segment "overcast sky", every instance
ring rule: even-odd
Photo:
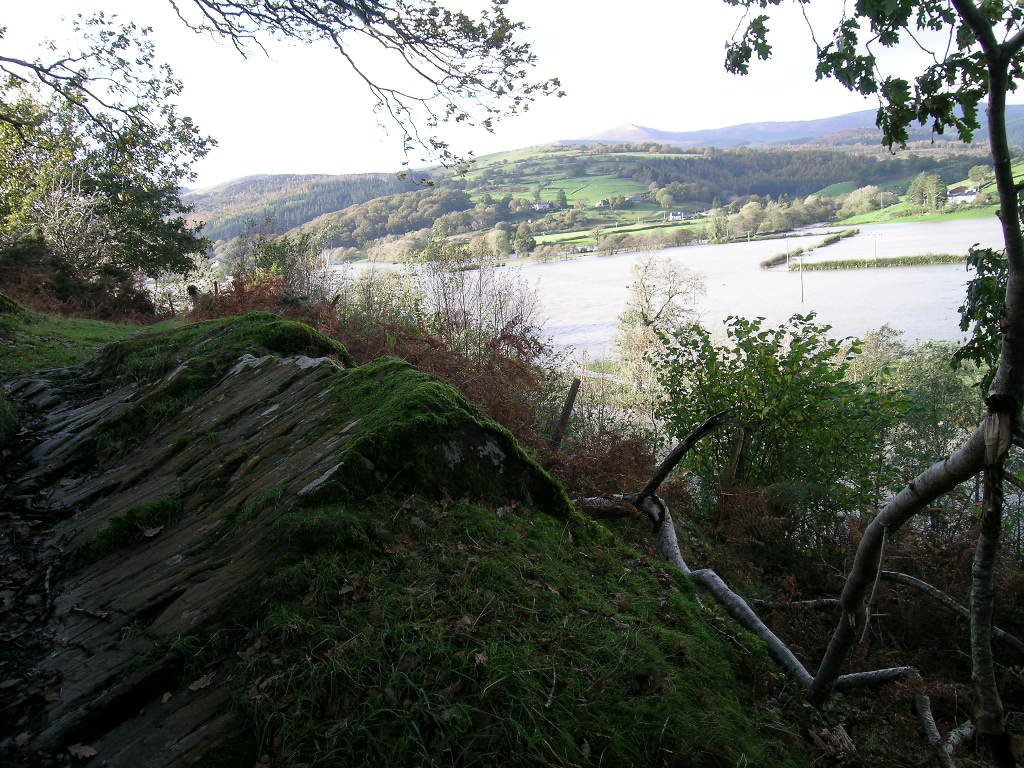
[[[805,22],[793,8],[779,12],[773,25],[775,56],[770,62],[756,62],[750,76],[740,77],[723,72],[724,46],[739,21],[739,11],[717,0],[603,2],[591,0],[509,0],[508,16],[525,21],[538,58],[537,76],[561,78],[567,97],[537,102],[528,113],[499,123],[493,135],[475,129],[449,135],[455,150],[479,154],[585,136],[628,122],[671,131],[697,130],[746,122],[810,119],[875,107],[877,103],[850,93],[832,81],[814,82],[812,45]],[[64,39],[73,13],[101,9],[153,28],[159,55],[186,84],[180,107],[220,143],[198,166],[197,187],[255,173],[343,173],[398,170],[404,160],[398,135],[379,126],[368,91],[328,46],[268,45],[269,58],[256,50],[245,60],[229,45],[190,32],[181,25],[166,0],[34,0],[30,2],[7,0],[2,22],[8,26],[4,52],[32,53],[43,38]],[[827,30],[842,0],[816,0],[814,24]]]

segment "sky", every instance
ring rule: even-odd
[[[688,131],[751,122],[813,119],[875,107],[878,103],[849,92],[833,81],[814,81],[814,47],[805,21],[794,7],[777,11],[772,25],[774,56],[769,62],[756,62],[744,78],[723,71],[725,45],[739,23],[741,12],[719,0],[605,2],[601,0],[509,0],[507,15],[529,25],[522,37],[532,42],[537,59],[536,78],[559,77],[567,96],[537,101],[527,113],[499,122],[493,133],[469,127],[445,134],[457,152],[486,153],[587,136],[628,122],[669,131]],[[170,65],[185,87],[178,106],[220,144],[195,166],[197,179],[188,186],[202,188],[250,174],[391,172],[399,170],[405,157],[395,128],[379,124],[369,92],[333,49],[325,45],[268,44],[268,55],[254,49],[245,59],[230,45],[188,31],[175,16],[168,0],[0,0],[7,4],[2,19],[8,30],[0,46],[5,54],[39,55],[41,40],[52,39],[65,47],[71,40],[68,21],[76,12],[104,11],[152,28],[159,58]],[[811,21],[816,29],[830,29],[843,0],[817,0]],[[357,46],[353,49],[383,82],[398,81],[402,75]],[[903,52],[893,62],[894,68],[914,66],[916,54]],[[448,6],[469,6],[473,0],[453,0]],[[421,153],[408,157],[413,167],[421,165]]]

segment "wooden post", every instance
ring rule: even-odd
[[[549,441],[553,447],[558,448],[564,436],[578,393],[581,383],[580,378],[574,378],[564,404],[558,421]]]

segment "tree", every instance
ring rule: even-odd
[[[932,210],[938,210],[945,207],[948,197],[948,191],[945,183],[939,175],[933,175],[929,177],[925,190],[925,195],[928,208]]]
[[[700,477],[716,477],[729,467],[731,482],[742,488],[760,488],[779,501],[789,520],[789,544],[802,550],[833,542],[848,515],[870,505],[876,480],[879,450],[885,434],[900,411],[897,400],[875,390],[871,381],[855,383],[846,379],[847,368],[860,352],[858,346],[829,338],[829,327],[816,323],[813,314],[793,316],[784,326],[765,327],[762,319],[729,318],[726,322],[726,343],[715,343],[709,331],[696,324],[672,330],[656,363],[666,395],[659,410],[673,434],[682,434],[716,413],[726,409],[736,422],[742,442],[738,448],[724,431],[714,434],[694,449],[687,458]]]
[[[559,188],[556,194],[556,198],[555,203],[556,207],[560,210],[564,210],[569,207],[566,193],[563,188]]]
[[[169,68],[158,63],[147,31],[132,24],[118,25],[101,15],[76,20],[75,27],[82,40],[81,50],[51,60],[30,62],[0,55],[0,174],[3,190],[0,206],[0,241],[7,243],[39,234],[47,244],[63,277],[73,281],[94,281],[101,270],[129,282],[137,271],[152,276],[161,271],[186,272],[194,265],[193,257],[207,248],[196,227],[184,221],[188,209],[179,199],[178,188],[192,177],[190,165],[208,151],[213,141],[201,135],[190,119],[178,115],[173,104],[182,87]]]
[[[984,474],[984,498],[971,587],[971,655],[975,693],[975,727],[999,766],[1014,766],[992,651],[993,572],[1002,524],[1004,467],[1010,443],[1020,431],[1020,411],[1024,396],[1024,243],[1006,127],[1006,98],[1024,76],[1024,6],[1006,0],[901,0],[864,0],[838,22],[830,41],[817,47],[818,77],[832,77],[849,89],[879,98],[877,121],[886,147],[905,146],[912,122],[928,123],[939,134],[952,127],[964,141],[978,129],[977,105],[987,97],[988,137],[998,195],[1007,275],[998,366],[987,396],[985,419],[948,459],[929,468],[896,494],[864,532],[841,599],[841,618],[810,687],[813,700],[821,701],[834,685],[869,615],[870,589],[879,570],[886,538],[932,501],[980,472]],[[749,12],[781,4],[782,0],[724,0],[748,11],[747,21],[727,48],[726,66],[731,72],[746,73],[752,57],[769,58],[768,15]],[[945,32],[943,46],[932,53],[932,61],[911,81],[882,73],[876,51],[908,42],[919,45],[919,34],[928,30]]]
[[[696,299],[705,292],[703,282],[698,274],[665,258],[646,255],[632,267],[633,281],[630,285],[625,309],[618,319],[618,329],[616,341],[616,357],[623,363],[623,377],[630,384],[626,404],[651,426],[651,433],[663,432],[663,426],[655,411],[660,394],[653,358],[663,348],[659,334],[691,324],[696,319]]]
[[[930,195],[934,194],[935,181],[937,178],[940,185],[942,180],[934,174],[923,172],[913,178],[907,190],[907,198],[912,204],[922,207],[932,207],[930,204]]]
[[[434,0],[331,0],[169,0],[184,23],[193,30],[228,39],[244,56],[254,48],[262,49],[262,40],[279,37],[302,43],[321,41],[333,46],[375,97],[379,112],[400,128],[406,151],[418,146],[449,161],[458,159],[447,143],[429,132],[445,121],[475,122],[490,130],[498,118],[524,110],[538,95],[562,94],[558,79],[530,81],[526,71],[536,63],[532,49],[519,37],[526,25],[509,19],[505,12],[506,0],[491,0],[475,18],[462,11],[450,9]],[[397,60],[412,77],[411,86],[388,84],[354,57],[359,41],[368,42],[384,55],[375,60]]]
[[[528,224],[523,222],[518,227],[513,241],[514,249],[517,254],[523,256],[533,251],[536,246],[536,241],[532,235],[531,230]]]
[[[978,165],[971,167],[968,173],[968,179],[973,183],[978,186],[989,182],[991,178],[992,170],[989,165]]]
[[[841,219],[867,213],[879,208],[881,204],[881,192],[877,186],[869,185],[855,190],[848,195],[843,202],[837,215]]]
[[[28,60],[0,54],[0,143],[19,142],[32,150],[20,153],[28,163],[0,165],[8,235],[20,237],[19,222],[31,230],[32,190],[77,190],[85,207],[104,215],[111,243],[125,243],[121,255],[141,246],[147,253],[134,252],[132,265],[145,271],[186,270],[204,243],[182,217],[189,211],[177,199],[177,189],[192,177],[191,165],[213,145],[187,118],[178,115],[173,105],[182,87],[167,66],[158,64],[146,29],[98,14],[75,22],[82,49]],[[181,21],[194,31],[228,39],[243,56],[272,38],[329,42],[376,97],[381,114],[401,127],[405,150],[418,146],[449,160],[455,158],[445,142],[430,134],[442,121],[476,121],[490,130],[498,117],[521,110],[540,94],[559,93],[557,79],[534,83],[526,78],[535,58],[519,34],[525,27],[504,15],[505,0],[494,0],[474,17],[428,0],[396,3],[298,0],[169,0]],[[361,38],[404,66],[413,82],[398,86],[380,81],[353,56]],[[39,153],[60,164],[57,181],[48,187],[45,178],[35,178],[16,194],[22,167],[36,167]],[[0,148],[0,161],[13,154]],[[64,176],[76,179],[70,187]]]

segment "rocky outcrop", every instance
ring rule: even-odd
[[[181,666],[152,652],[164,642],[219,624],[266,567],[257,531],[269,529],[282,507],[262,503],[273,497],[308,506],[387,490],[520,501],[566,516],[570,509],[559,487],[523,454],[509,434],[471,408],[455,390],[400,361],[384,359],[360,368],[347,368],[344,350],[309,330],[264,314],[113,346],[90,365],[17,379],[8,386],[11,397],[38,415],[37,441],[30,453],[30,467],[7,492],[52,512],[70,515],[55,527],[51,548],[60,553],[50,630],[56,648],[39,662],[35,674],[62,682],[37,720],[30,747],[46,750],[88,741],[108,765],[189,765],[238,727],[226,705],[230,686],[219,681],[184,693],[172,685]],[[285,356],[268,351],[275,343],[298,353]]]
[[[75,764],[119,766],[478,765],[597,764],[793,765],[790,746],[764,740],[749,686],[732,676],[762,656],[710,630],[688,584],[615,541],[605,529],[579,516],[556,483],[500,428],[449,386],[401,361],[386,358],[356,368],[341,346],[304,326],[261,313],[149,333],[105,348],[90,364],[19,378],[4,385],[35,436],[28,445],[19,437],[19,467],[0,492],[11,513],[10,558],[24,574],[23,586],[4,593],[5,607],[31,604],[30,620],[14,628],[0,612],[0,636],[18,647],[0,666],[0,762],[16,766]]]

